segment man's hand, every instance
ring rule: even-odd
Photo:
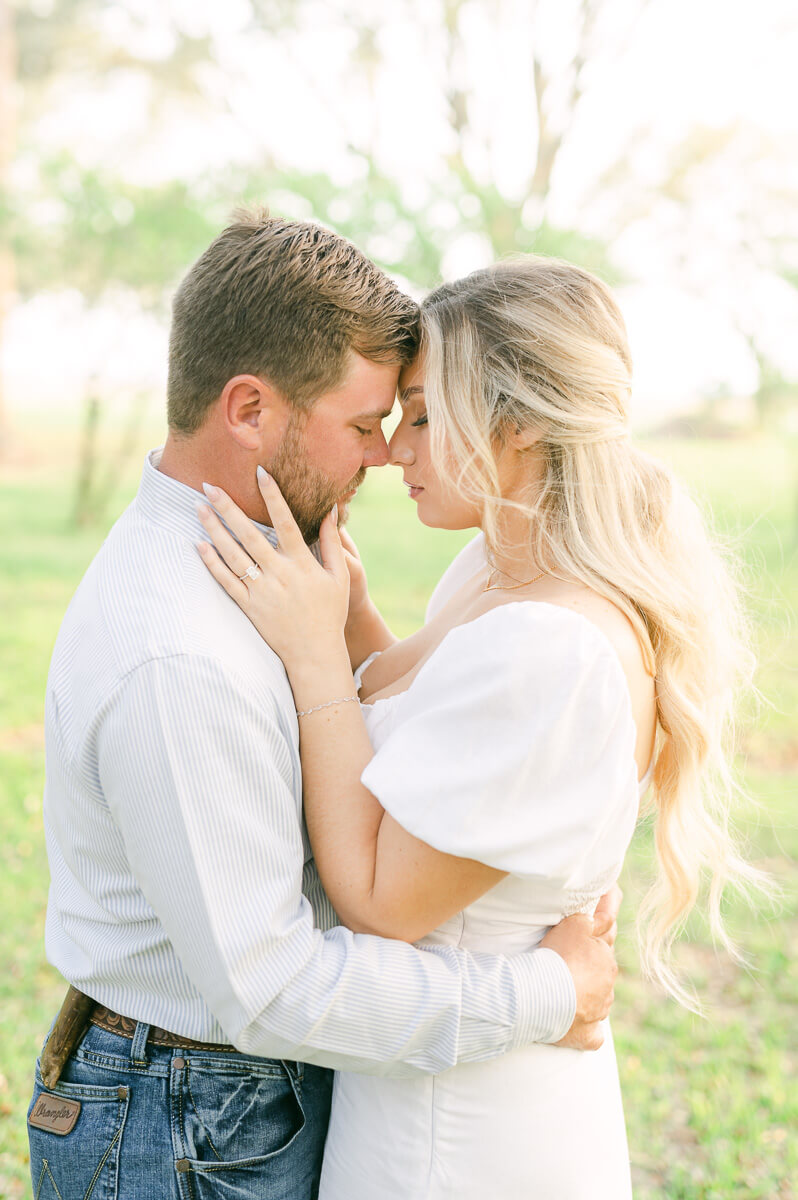
[[[593,936],[601,938],[610,948],[614,947],[618,931],[617,919],[623,896],[621,888],[616,884],[600,898],[593,916]]]
[[[563,957],[574,979],[577,1001],[575,1020],[567,1034],[556,1045],[583,1050],[597,1050],[603,1043],[604,1037],[598,1023],[608,1015],[614,999],[614,982],[619,970],[608,942],[593,934],[593,921],[587,915],[577,914],[563,920],[551,929],[542,940],[541,945],[554,950]]]

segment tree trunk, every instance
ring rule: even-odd
[[[9,170],[15,147],[16,117],[15,108],[16,49],[14,36],[13,15],[10,0],[0,0],[0,207],[6,207],[5,191],[8,186]],[[16,279],[15,263],[6,228],[6,236],[0,236],[0,460],[6,456],[9,433],[2,364],[2,349],[5,326],[15,291]]]
[[[97,515],[94,506],[94,498],[98,460],[98,440],[100,421],[100,404],[96,390],[96,382],[91,379],[84,403],[78,468],[73,511],[73,523],[77,526],[89,525]]]

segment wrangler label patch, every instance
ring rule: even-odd
[[[41,1093],[29,1117],[29,1124],[36,1128],[60,1135],[66,1135],[72,1130],[80,1113],[81,1107],[81,1101],[65,1098],[47,1093]]]

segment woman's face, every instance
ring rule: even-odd
[[[423,361],[418,357],[404,369],[399,376],[399,395],[402,412],[401,420],[389,442],[390,462],[402,467],[404,481],[409,490],[409,496],[416,503],[419,520],[427,526],[454,530],[480,527],[482,522],[481,508],[458,493],[449,482],[440,478],[432,465],[430,451],[430,436],[426,413]]]

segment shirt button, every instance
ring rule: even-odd
[[[185,1059],[181,1057],[176,1057],[173,1061],[172,1065],[175,1070],[180,1070],[184,1069],[185,1065]]]
[[[177,1160],[175,1165],[177,1172],[181,1173],[185,1173],[189,1171],[190,1167],[189,1160],[185,1159]]]

